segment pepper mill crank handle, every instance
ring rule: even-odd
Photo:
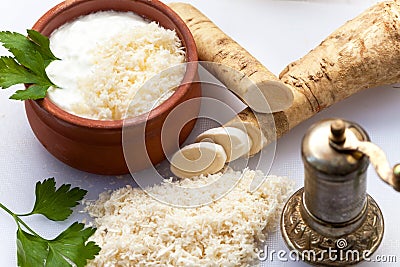
[[[380,147],[373,143],[366,141],[360,141],[351,129],[351,128],[357,126],[350,126],[346,129],[344,122],[340,120],[332,122],[331,128],[331,132],[330,143],[333,148],[339,151],[346,152],[360,152],[364,155],[368,157],[376,172],[381,179],[386,183],[393,187],[396,191],[400,192],[400,164],[396,164],[392,169],[384,152]]]

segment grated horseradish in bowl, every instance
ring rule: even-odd
[[[100,11],[76,19],[63,25],[52,33],[50,37],[50,49],[62,60],[54,61],[47,67],[46,71],[49,77],[58,87],[51,88],[48,92],[49,99],[59,107],[68,112],[81,117],[99,120],[116,120],[139,115],[150,111],[160,98],[166,99],[172,95],[174,88],[178,87],[184,76],[185,70],[184,66],[174,67],[185,62],[185,53],[180,40],[175,31],[166,29],[154,22],[150,22],[132,12]],[[157,83],[146,86],[148,81],[154,76],[172,67],[168,74],[157,77]],[[134,100],[134,104],[130,104]]]
[[[191,64],[173,68],[173,72],[168,71],[166,75],[162,75],[154,82],[146,83],[150,78],[164,70],[184,62],[189,63],[197,61],[197,53],[192,35],[182,20],[170,9],[159,1],[103,0],[80,0],[63,2],[51,9],[32,28],[50,37],[52,52],[63,60],[52,62],[46,70],[49,77],[60,88],[50,88],[45,99],[36,101],[26,101],[25,106],[29,122],[34,133],[47,150],[57,158],[70,166],[93,173],[113,175],[129,173],[123,154],[122,139],[122,127],[129,127],[135,138],[131,138],[132,146],[139,147],[144,137],[148,156],[151,162],[141,162],[135,165],[136,171],[147,167],[149,163],[156,164],[165,158],[161,142],[161,130],[164,122],[170,112],[181,103],[200,96],[200,85],[193,82],[197,76],[197,64]],[[181,130],[178,141],[183,142],[194,126],[194,120],[188,121],[184,117],[174,120],[174,127]],[[200,102],[193,102],[198,104],[185,111],[189,118],[197,116]]]

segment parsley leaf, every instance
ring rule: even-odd
[[[57,237],[52,240],[47,240],[28,233],[19,228],[17,232],[17,248],[18,266],[45,266],[70,267],[72,262],[78,267],[84,267],[88,260],[94,259],[95,255],[99,254],[100,248],[93,241],[87,242],[88,238],[95,232],[95,229],[90,227],[84,229],[84,224],[78,223],[74,223]]]
[[[47,87],[35,84],[30,86],[27,89],[23,90],[18,90],[9,98],[11,99],[20,100],[24,100],[33,99],[31,100],[41,99],[45,97],[46,95]]]
[[[50,63],[55,60],[61,60],[55,56],[50,49],[50,43],[49,39],[45,36],[34,30],[28,30],[27,29],[28,37],[37,45],[36,49],[37,48],[44,59],[46,64],[44,65],[47,67],[49,63]]]
[[[94,256],[99,253],[100,249],[94,242],[86,242],[90,236],[92,236],[96,230],[96,229],[89,227],[84,229],[84,224],[80,223],[73,223],[67,230],[60,234],[57,238],[53,240],[49,243],[50,251],[49,258],[56,258],[62,255],[63,257],[67,258],[78,266],[86,266],[86,259],[94,259]],[[55,266],[54,264],[49,266]]]
[[[47,67],[49,63],[55,60],[59,60],[52,52],[50,49],[50,44],[49,39],[45,36],[34,30],[27,30],[28,38],[22,34],[14,32],[4,31],[0,32],[0,41],[4,47],[14,54],[14,50],[23,51],[27,57],[31,57],[32,54],[38,53],[42,57],[45,64],[44,66]],[[19,62],[23,65],[25,63],[20,62],[18,58],[16,57]],[[24,56],[23,54],[19,56]]]
[[[41,214],[54,221],[64,220],[72,213],[71,208],[77,205],[79,200],[83,200],[82,199],[88,191],[77,188],[71,188],[70,184],[63,185],[56,190],[55,178],[50,178],[36,184],[36,199],[34,207],[31,213],[19,215],[14,213],[0,202],[0,208],[9,214],[15,221],[18,227],[17,234],[17,256],[18,266],[25,267],[67,267],[71,266],[84,267],[88,260],[94,259],[102,249],[92,241],[88,241],[91,236],[95,233],[96,228],[90,227],[85,228],[85,224],[75,222],[55,238],[51,240],[46,239],[40,236],[20,218],[34,214]]]
[[[55,60],[59,60],[52,52],[50,49],[50,43],[49,39],[38,32],[33,30],[27,30],[28,36],[13,32],[5,31],[0,31],[0,43],[13,54],[14,58],[8,57],[0,57],[0,87],[4,89],[17,84],[31,84],[37,86],[32,89],[22,93],[23,89],[19,91],[10,98],[12,99],[23,100],[44,98],[49,87],[52,86],[56,86],[48,77],[45,70],[50,63]]]
[[[42,78],[37,76],[33,72],[18,64],[13,58],[9,57],[0,57],[0,87],[7,88],[13,85],[23,83],[39,84],[43,83]]]
[[[46,266],[45,262],[46,258],[46,251],[48,247],[45,241],[44,243],[43,239],[37,236],[28,233],[24,231],[19,227],[17,231],[17,256],[18,266]]]
[[[78,205],[80,200],[86,195],[87,191],[82,189],[76,188],[71,188],[71,184],[65,184],[60,187],[56,190],[56,183],[54,178],[50,178],[36,184],[36,199],[33,210],[28,215],[35,214],[41,214],[45,216],[49,219],[55,221],[62,221],[66,219],[70,216],[72,212],[72,208]]]

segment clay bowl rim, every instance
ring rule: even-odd
[[[68,112],[62,109],[52,102],[47,95],[44,99],[35,100],[28,100],[32,104],[37,105],[55,117],[70,124],[81,127],[99,129],[122,129],[123,125],[133,126],[151,122],[169,111],[178,104],[180,100],[184,97],[191,88],[192,83],[194,82],[197,75],[197,67],[198,57],[196,45],[193,37],[189,29],[181,18],[171,8],[157,0],[147,1],[149,0],[130,0],[134,5],[134,2],[140,2],[163,13],[171,20],[176,28],[177,33],[181,35],[180,38],[185,48],[186,53],[185,57],[186,69],[184,76],[180,84],[172,95],[162,103],[148,112],[140,115],[124,119],[116,120],[98,120],[81,117]],[[74,8],[78,8],[79,5],[86,2],[94,2],[98,0],[66,0],[53,7],[44,14],[34,25],[32,29],[40,32],[55,18],[62,15],[64,11]],[[103,11],[106,9],[98,9],[94,8],[92,12]],[[135,13],[146,18],[141,14]],[[81,15],[87,15],[87,12]],[[113,10],[111,7],[109,10]]]

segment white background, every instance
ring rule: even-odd
[[[299,58],[321,42],[329,33],[377,1],[367,0],[339,1],[321,0],[317,1],[225,0],[201,0],[197,1],[186,1],[194,4],[226,32],[246,48],[277,75],[289,63]],[[14,211],[20,213],[29,211],[33,206],[35,182],[48,177],[55,177],[58,183],[71,183],[89,190],[88,199],[95,199],[103,190],[117,188],[133,181],[128,177],[108,177],[93,175],[75,170],[54,159],[40,144],[33,135],[26,118],[23,103],[7,99],[14,90],[21,87],[0,91],[0,201]],[[368,131],[372,140],[385,150],[391,163],[400,162],[399,111],[400,90],[390,86],[364,91],[322,112],[293,130],[278,142],[276,157],[270,173],[289,177],[295,180],[298,188],[303,186],[303,169],[300,153],[300,144],[302,136],[312,123],[324,118],[340,117],[358,122]],[[400,233],[397,231],[400,217],[397,207],[400,203],[400,195],[380,181],[370,167],[368,181],[368,191],[380,205],[385,218],[385,236],[377,254],[382,255],[395,255],[400,262]],[[55,0],[42,0],[38,1],[24,0],[1,0],[0,30],[7,30],[23,32],[28,28],[47,10],[59,2]],[[16,266],[16,228],[13,219],[0,210],[0,267]],[[75,212],[73,217],[65,223],[51,223],[39,216],[27,220],[32,227],[47,237],[53,237],[73,221],[80,219],[84,216]],[[285,248],[279,233],[274,233],[269,240],[271,249],[279,250]],[[268,266],[300,266],[305,264],[299,263],[266,262]],[[396,266],[396,264],[382,264],[374,263],[368,266]],[[0,50],[0,54],[5,54],[5,50]]]

